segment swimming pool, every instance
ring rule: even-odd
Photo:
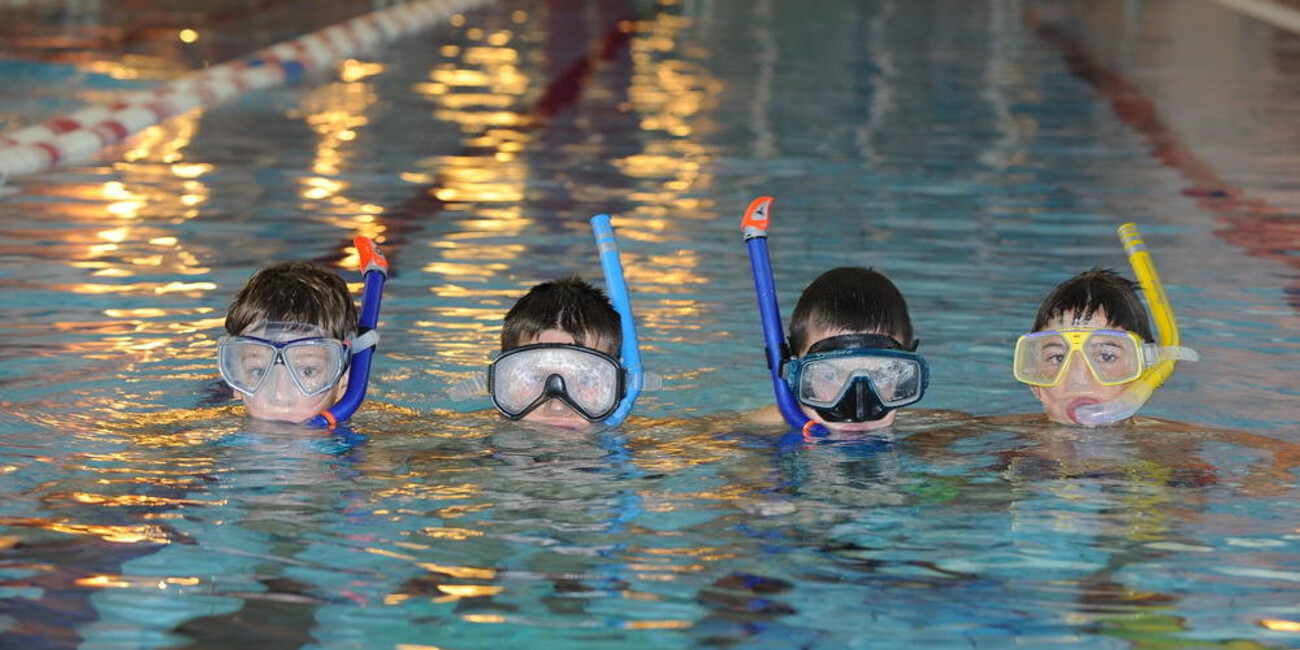
[[[0,646],[113,648],[888,647],[1293,647],[1300,643],[1300,535],[1295,472],[1269,464],[1282,443],[1298,443],[1296,160],[1296,37],[1204,2],[964,2],[503,0],[314,77],[154,126],[105,159],[14,180],[0,197],[3,364]],[[777,196],[772,255],[785,314],[806,282],[833,265],[875,265],[904,291],[934,377],[923,407],[989,415],[1034,411],[1036,402],[1009,374],[1010,347],[1051,285],[1096,263],[1127,271],[1113,228],[1136,220],[1153,252],[1197,364],[1184,364],[1143,412],[1244,435],[1095,436],[918,415],[894,439],[806,445],[718,421],[770,401],[739,214],[758,194]],[[227,300],[258,265],[293,258],[341,265],[354,234],[378,237],[396,271],[388,284],[370,399],[347,431],[329,435],[241,421],[218,384],[213,352]],[[600,277],[587,216],[614,214],[649,368],[667,378],[620,431],[594,436],[537,435],[476,412],[489,404],[449,401],[446,389],[484,367],[505,310],[532,283],[573,272]],[[0,125],[7,131],[322,27],[373,8],[372,2],[250,2],[192,11],[140,10],[127,2],[72,6],[40,1],[0,5],[7,34]]]

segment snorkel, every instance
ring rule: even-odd
[[[767,361],[771,374],[776,401],[781,414],[790,425],[804,434],[821,437],[829,435],[829,431],[821,424],[808,418],[801,409],[790,387],[782,375],[782,367],[789,352],[784,336],[767,243],[767,229],[770,223],[770,211],[773,197],[759,197],[752,201],[746,210],[741,223],[742,235],[748,249],[763,331]]]
[[[1178,359],[1197,360],[1195,351],[1180,347],[1180,334],[1173,312],[1151,256],[1134,223],[1126,223],[1118,228],[1117,232],[1149,306],[1158,331],[1159,360],[1148,368],[1139,378],[1130,383],[1118,397],[1108,402],[1078,406],[1070,415],[1080,424],[1091,427],[1115,423],[1133,416],[1148,400],[1157,388],[1172,375]]]
[[[642,370],[637,332],[619,251],[612,227],[610,218],[606,213],[591,217],[590,222],[597,245],[608,294],[614,308],[620,317],[622,333],[621,357],[620,361],[626,371],[626,392],[617,409],[603,422],[610,427],[619,425],[630,413],[636,400],[644,386],[644,374]]]
[[[332,428],[345,421],[358,409],[365,397],[372,359],[378,339],[377,324],[383,288],[389,269],[387,260],[371,239],[358,235],[353,242],[360,258],[359,267],[364,277],[364,290],[358,324],[358,332],[352,343],[353,355],[349,372],[348,388],[336,404],[308,421],[309,425]]]

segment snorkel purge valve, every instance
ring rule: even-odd
[[[1120,396],[1108,402],[1080,406],[1069,414],[1078,423],[1087,426],[1100,426],[1118,422],[1133,416],[1144,405],[1154,392],[1173,372],[1178,358],[1196,361],[1196,352],[1180,347],[1180,333],[1167,297],[1151,256],[1134,223],[1126,223],[1118,228],[1117,232],[1152,313],[1158,332],[1158,344],[1162,350],[1172,350],[1173,354],[1161,355],[1161,360],[1149,368],[1128,386]]]
[[[333,428],[345,421],[357,410],[365,397],[372,358],[379,337],[376,329],[383,288],[389,269],[388,262],[371,239],[359,235],[353,240],[360,259],[359,268],[364,278],[364,290],[357,335],[353,340],[353,357],[349,374],[348,388],[336,404],[308,421],[309,425]]]
[[[830,435],[825,426],[810,419],[802,411],[790,387],[782,376],[782,366],[789,352],[783,333],[779,308],[767,245],[767,229],[770,223],[770,209],[774,199],[770,197],[759,197],[752,201],[746,210],[741,223],[742,235],[748,249],[764,337],[767,361],[771,374],[776,401],[781,414],[790,425],[805,434],[820,437]]]

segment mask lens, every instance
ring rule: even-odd
[[[613,358],[595,351],[575,346],[542,344],[538,346],[525,346],[505,353],[493,363],[490,374],[493,400],[499,409],[509,417],[520,418],[551,397],[560,397],[584,417],[593,421],[604,418],[613,411],[620,398],[621,368]],[[563,381],[551,384],[552,388],[548,391],[548,381],[554,375]]]
[[[294,379],[305,395],[312,396],[322,393],[332,387],[342,375],[346,366],[347,356],[346,348],[337,341],[325,339],[315,339],[288,344],[282,351],[282,355]]]
[[[826,408],[832,407],[847,395],[857,380],[869,380],[870,386],[883,406],[894,407],[917,401],[920,396],[922,374],[919,361],[912,358],[875,353],[859,354],[806,359],[800,374],[798,395],[800,401],[810,406]]]
[[[1103,330],[1089,331],[1046,331],[1024,335],[1017,341],[1014,364],[1014,373],[1017,380],[1031,385],[1054,386],[1060,382],[1076,351],[1080,353],[1097,381],[1104,385],[1122,384],[1136,379],[1143,371],[1143,361],[1135,337],[1126,332]]]
[[[224,380],[236,389],[247,394],[255,393],[271,370],[276,360],[277,352],[273,346],[255,341],[238,338],[226,338],[219,343],[219,369]]]
[[[299,390],[307,397],[316,396],[332,388],[342,376],[348,365],[348,348],[342,343],[334,339],[314,338],[283,343],[252,337],[224,337],[219,344],[219,369],[224,380],[234,388],[246,394],[255,394],[280,364],[288,373]]]
[[[1142,371],[1142,359],[1134,339],[1130,335],[1098,331],[1090,334],[1082,346],[1085,357],[1099,382],[1108,385],[1123,383],[1136,379]]]
[[[1033,385],[1051,386],[1057,383],[1066,364],[1071,349],[1070,342],[1061,334],[1054,332],[1039,332],[1022,336],[1017,342],[1015,354],[1015,376],[1019,381]]]

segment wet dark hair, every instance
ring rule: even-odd
[[[255,273],[233,299],[226,314],[225,327],[228,334],[238,335],[254,324],[267,321],[318,325],[332,338],[343,340],[355,334],[358,319],[357,310],[346,283],[335,273],[306,262],[286,262],[263,268]]]
[[[1135,333],[1147,342],[1154,342],[1147,312],[1139,296],[1137,283],[1121,276],[1112,269],[1096,267],[1076,275],[1056,286],[1041,304],[1035,318],[1033,331],[1041,331],[1048,328],[1049,324],[1069,311],[1082,320],[1090,319],[1098,310],[1102,310],[1111,326]]]
[[[906,303],[900,291],[888,278],[873,269],[857,267],[839,267],[827,271],[817,278],[803,291],[791,317],[789,340],[792,354],[799,355],[815,342],[807,339],[814,330],[826,331],[840,329],[855,332],[873,332],[886,334],[897,341],[902,349],[912,349],[913,330]]]
[[[620,317],[603,292],[576,275],[539,284],[531,288],[505,315],[501,337],[501,351],[507,351],[520,346],[520,341],[538,336],[547,329],[558,329],[572,335],[576,344],[617,355],[622,343],[622,331]],[[603,344],[605,348],[596,348],[594,344]]]

